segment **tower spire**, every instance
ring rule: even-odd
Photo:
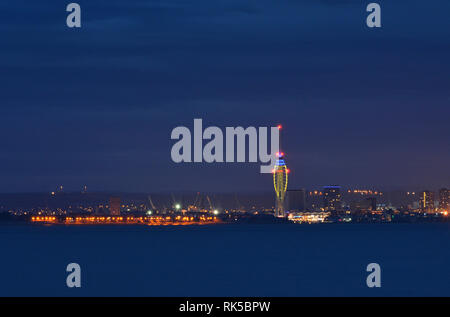
[[[281,135],[282,125],[280,124],[278,124],[277,129],[278,127],[279,135],[279,144],[278,148],[279,146],[278,150],[281,154],[282,150],[281,143]]]

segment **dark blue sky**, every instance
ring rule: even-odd
[[[336,184],[356,186],[437,188],[450,185],[450,18],[450,2],[446,0],[416,1],[379,1],[382,7],[382,29],[370,29],[365,26],[365,7],[371,1],[331,0],[280,1],[254,0],[137,1],[78,1],[82,8],[82,29],[67,29],[65,7],[70,1],[18,1],[0,3],[0,149],[0,191],[48,191],[63,183],[68,190],[78,190],[85,184],[92,190],[157,191],[197,190],[204,191],[271,190],[271,175],[259,175],[259,164],[175,164],[170,160],[171,130],[180,125],[192,126],[194,118],[203,118],[204,125],[229,126],[267,126],[284,123],[283,145],[291,172],[290,187],[305,187]]]

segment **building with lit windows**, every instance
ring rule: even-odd
[[[323,207],[325,211],[337,211],[341,210],[342,203],[341,202],[341,191],[340,193],[341,187],[339,186],[334,185],[332,186],[324,186],[323,189]]]
[[[427,190],[422,192],[421,191],[420,196],[419,205],[422,212],[430,212],[434,211],[434,192],[432,192]]]
[[[443,188],[439,190],[439,209],[449,211],[450,207],[450,189],[444,188]]]

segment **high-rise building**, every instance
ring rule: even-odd
[[[323,206],[325,211],[339,211],[341,208],[341,199],[340,186],[332,185],[334,186],[324,186],[323,191]]]
[[[285,196],[287,188],[289,170],[288,170],[284,160],[284,153],[281,152],[277,153],[278,158],[274,167],[273,172],[273,179],[276,198],[275,217],[286,217],[285,210]]]
[[[299,212],[305,211],[306,199],[306,194],[304,189],[301,189],[297,190],[287,190],[286,193],[286,209],[289,211]]]
[[[433,192],[426,190],[422,192],[421,192],[420,196],[419,205],[422,212],[432,212],[434,209],[434,192]]]
[[[439,207],[442,211],[443,210],[449,211],[450,207],[450,189],[444,188],[443,188],[439,190]]]
[[[120,197],[110,197],[109,204],[110,215],[112,215],[116,216],[120,215],[120,209],[121,201]]]

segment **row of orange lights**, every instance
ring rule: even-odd
[[[123,222],[150,222],[154,222],[158,223],[163,222],[195,222],[195,218],[186,216],[177,216],[173,218],[169,216],[163,217],[164,216],[150,217],[124,217],[118,216],[116,217],[65,217],[65,223],[88,223]],[[31,219],[32,222],[56,222],[58,218],[54,217],[34,217],[34,215]],[[218,218],[210,216],[200,216],[197,221],[204,222],[216,222]]]
[[[52,222],[56,221],[56,217],[50,217],[45,216],[41,217],[32,217],[32,221],[35,222]]]

